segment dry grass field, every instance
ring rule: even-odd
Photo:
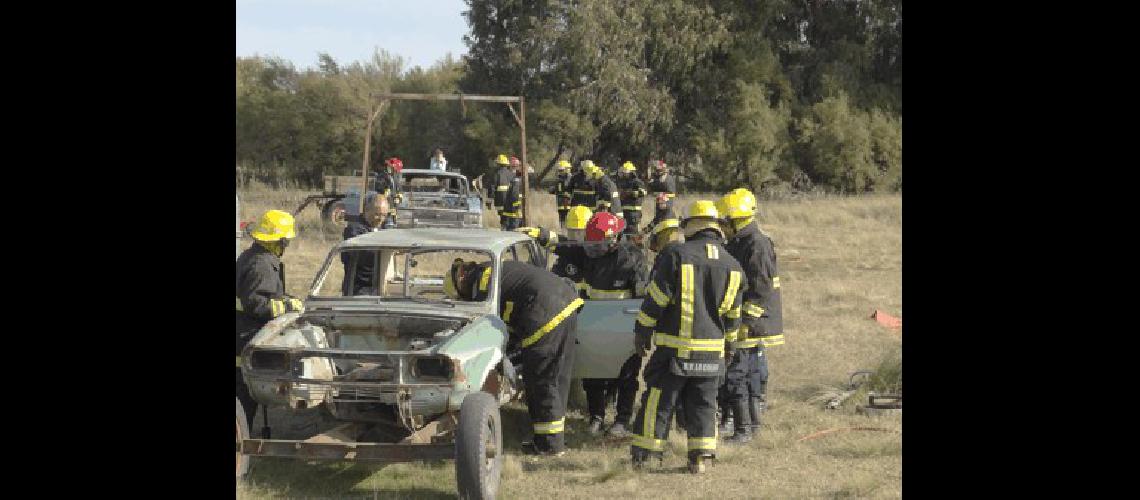
[[[532,458],[519,453],[518,442],[528,436],[525,407],[515,402],[503,408],[506,455],[500,498],[518,499],[683,498],[901,498],[901,416],[868,417],[856,412],[854,398],[836,410],[825,410],[816,396],[845,384],[852,371],[877,368],[884,360],[900,356],[901,333],[887,329],[868,318],[875,308],[901,317],[901,195],[761,202],[761,226],[774,239],[779,259],[787,343],[768,351],[770,367],[769,405],[758,440],[738,448],[720,447],[719,459],[706,475],[683,474],[685,437],[673,431],[663,470],[636,473],[629,468],[629,443],[588,436],[581,409],[572,409],[567,418],[569,454],[559,458]],[[255,458],[248,481],[238,487],[238,498],[455,498],[453,462],[382,465],[327,463]],[[288,292],[302,297],[331,246],[340,240],[340,232],[322,230],[317,210],[309,207],[298,219],[299,236],[284,256]],[[243,220],[252,220],[267,208],[294,209],[308,192],[253,188],[241,191]],[[558,227],[552,196],[535,193],[533,224]],[[848,431],[831,433],[803,442],[798,439],[823,429],[873,426],[897,432]],[[282,422],[270,411],[276,437],[299,427]],[[493,213],[485,219],[489,227],[499,226]],[[698,196],[681,196],[679,209]]]

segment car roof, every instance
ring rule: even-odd
[[[414,228],[410,229],[387,229],[369,232],[344,241],[337,248],[374,247],[434,247],[464,249],[480,249],[489,250],[496,254],[516,243],[529,240],[529,237],[524,234],[512,231],[479,229],[432,228]]]
[[[401,174],[402,175],[414,174],[421,175],[455,177],[467,178],[464,175],[458,172],[427,169],[402,169]]]

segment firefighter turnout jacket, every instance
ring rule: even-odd
[[[648,281],[649,270],[643,252],[634,244],[627,242],[619,242],[610,252],[595,258],[586,258],[582,279],[582,289],[587,299],[630,299],[644,295],[645,287]]]
[[[517,261],[504,261],[502,265],[499,304],[500,316],[510,329],[511,343],[517,342],[520,347],[525,348],[538,343],[542,337],[584,304],[573,287],[561,278],[546,270],[528,263]],[[491,267],[481,266],[474,271],[480,273],[475,300],[484,300],[490,291]]]
[[[541,451],[559,452],[564,449],[565,414],[575,350],[577,313],[583,304],[573,287],[563,279],[542,268],[520,261],[506,261],[501,264],[499,282],[499,303],[500,317],[509,326],[510,344],[521,347],[521,369],[525,386],[524,391],[534,437],[534,445]],[[491,267],[481,266],[475,269],[478,279],[475,300],[485,299],[491,290]]]
[[[623,216],[622,203],[619,191],[615,183],[608,175],[604,175],[595,181],[597,199],[597,211],[605,210],[618,216]]]
[[[581,205],[593,209],[596,205],[597,196],[594,184],[584,171],[580,170],[571,176],[568,182],[568,187],[571,192],[571,206]]]
[[[655,176],[650,182],[648,186],[651,193],[655,194],[661,192],[669,193],[668,194],[671,201],[675,196],[677,191],[675,178],[670,172]]]
[[[289,311],[299,309],[299,300],[288,297],[285,293],[284,274],[284,265],[277,256],[260,244],[254,243],[237,258],[236,265],[236,328],[239,354],[242,346],[264,325],[271,320]]]
[[[374,191],[393,200],[395,196],[401,194],[400,175],[389,172],[386,167],[377,173],[377,177],[374,183]]]
[[[522,182],[520,178],[516,176],[510,179],[506,193],[503,198],[503,202],[502,209],[500,213],[501,217],[522,218],[522,202],[523,204]]]
[[[655,262],[653,275],[635,325],[637,335],[653,335],[653,341],[658,347],[652,356],[693,361],[682,365],[681,370],[694,376],[718,376],[723,366],[725,341],[735,342],[741,321],[741,301],[744,273],[741,266],[709,231],[701,231],[684,243],[667,246],[658,256]]]
[[[507,166],[502,166],[493,173],[492,181],[488,186],[488,197],[492,199],[495,207],[500,208],[504,207],[505,200],[512,181],[516,176],[513,170]]]
[[[636,211],[640,212],[642,208],[643,199],[648,193],[646,186],[643,181],[632,175],[623,178],[619,178],[616,183],[620,193],[622,209],[626,211]]]
[[[636,461],[648,453],[661,454],[667,439],[671,417],[678,406],[683,407],[690,460],[696,455],[712,454],[717,446],[715,409],[719,378],[724,372],[725,341],[735,341],[739,327],[743,279],[743,269],[722,246],[721,240],[715,231],[704,229],[685,242],[666,246],[657,257],[649,286],[635,325],[635,333],[639,339],[651,334],[656,347],[642,371],[647,390],[643,394],[641,408],[631,430],[637,433],[632,443],[631,453]]]
[[[551,269],[552,272],[558,276],[568,278],[574,282],[578,290],[585,290],[585,284],[583,277],[583,273],[587,264],[588,259],[582,246],[576,245],[562,244],[555,247],[552,251],[556,257]]]
[[[555,195],[557,208],[560,211],[567,211],[572,207],[571,202],[572,194],[570,190],[569,183],[570,176],[565,174],[559,174],[555,183],[549,191],[551,194]]]
[[[741,229],[727,242],[726,249],[741,265],[745,271],[746,283],[744,290],[742,323],[747,327],[747,336],[742,335],[734,346],[744,348],[760,346],[767,347],[784,344],[780,287],[775,251],[771,239],[760,230],[756,222],[752,221]]]

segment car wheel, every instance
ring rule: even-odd
[[[322,219],[325,223],[341,227],[346,226],[345,215],[346,211],[345,204],[341,201],[336,201],[326,204],[322,211]]]
[[[460,499],[495,499],[499,485],[503,460],[502,433],[499,407],[495,398],[484,391],[466,395],[460,409],[459,423],[456,433],[456,474]]]
[[[236,405],[236,438],[237,450],[236,454],[237,462],[236,476],[239,481],[247,474],[250,466],[250,456],[241,453],[240,448],[242,441],[250,437],[246,414],[239,399],[235,398],[237,402]]]

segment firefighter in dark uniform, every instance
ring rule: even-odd
[[[573,174],[568,182],[571,193],[571,206],[585,206],[593,210],[595,207],[597,198],[594,184],[591,173],[595,166],[591,160],[582,160],[579,164],[578,171]]]
[[[344,267],[344,275],[342,283],[342,296],[369,295],[376,295],[373,280],[374,257],[375,253],[371,251],[360,251],[356,252],[341,252],[340,256]],[[366,199],[363,215],[346,217],[347,224],[343,232],[343,239],[347,240],[366,233],[395,227],[395,223],[389,217],[389,206],[387,198],[377,193],[370,193]]]
[[[401,174],[403,166],[402,161],[396,157],[392,157],[385,161],[385,168],[378,173],[374,186],[375,191],[388,198],[390,207],[394,207],[403,202],[403,194],[401,186]],[[391,210],[388,216],[391,220],[391,224],[395,225],[395,210]]]
[[[676,180],[674,176],[669,173],[668,168],[664,161],[660,160],[656,160],[655,167],[656,173],[650,180],[648,184],[650,192],[654,194],[661,193],[665,193],[668,200],[668,209],[673,209],[673,200],[677,194]]]
[[[742,266],[746,273],[741,334],[735,346],[739,352],[749,358],[747,375],[743,377],[737,374],[736,386],[726,392],[746,401],[745,411],[741,411],[735,404],[731,407],[736,415],[736,434],[741,432],[741,415],[747,413],[749,429],[753,435],[759,430],[760,416],[765,407],[768,376],[767,349],[784,343],[780,283],[773,241],[759,227],[755,220],[757,203],[753,192],[739,187],[719,200],[718,205],[728,219],[727,232],[730,237],[725,247]],[[726,374],[726,386],[730,382]]]
[[[725,342],[735,342],[740,323],[742,268],[724,248],[722,223],[713,201],[699,200],[691,205],[682,224],[686,237],[686,243],[667,246],[657,257],[649,286],[635,325],[635,346],[642,354],[657,346],[642,372],[647,387],[633,430],[639,434],[633,440],[631,454],[634,467],[640,467],[652,456],[661,457],[676,403],[683,402],[688,440],[689,471],[696,473],[703,472],[705,459],[716,457],[716,397],[725,357],[732,354]]]
[[[656,210],[654,219],[646,226],[646,231],[652,234],[655,232],[657,227],[661,221],[674,219],[678,218],[676,214],[671,207],[671,200],[666,193],[657,193],[655,196],[655,202]]]
[[[571,207],[571,192],[569,188],[569,184],[571,165],[569,161],[561,159],[558,163],[557,178],[555,183],[548,192],[555,195],[559,217],[559,221],[560,227],[565,227],[565,223],[567,214]]]
[[[648,193],[645,185],[636,175],[636,166],[627,161],[620,168],[617,184],[620,194],[622,210],[626,223],[625,233],[634,235],[638,232],[641,220],[641,214],[643,199]]]
[[[617,241],[624,225],[624,220],[609,212],[597,212],[590,220],[586,228],[586,244],[584,248],[587,257],[583,278],[585,298],[589,300],[621,300],[643,296],[649,273],[644,254],[633,243]],[[607,432],[611,436],[620,437],[627,436],[638,386],[638,372],[641,366],[641,357],[635,353],[625,361],[616,379],[583,379],[582,383],[587,397],[587,403],[590,420],[588,431],[593,435],[599,434],[604,423],[608,400],[616,398],[616,419]]]
[[[500,212],[500,226],[503,231],[513,231],[521,226],[523,205],[522,180],[523,171],[519,160],[515,157],[511,157],[509,161],[511,166],[515,169],[515,175],[510,181],[507,192],[503,199],[503,206]]]
[[[236,314],[237,396],[244,408],[251,430],[257,406],[242,378],[240,366],[242,350],[261,328],[271,320],[288,312],[303,311],[302,302],[285,294],[284,269],[281,257],[289,243],[296,235],[294,218],[289,213],[278,210],[271,210],[263,214],[258,224],[249,234],[256,241],[236,259]]]
[[[619,217],[623,217],[622,205],[619,191],[616,184],[610,177],[602,167],[595,166],[592,172],[592,177],[594,182],[596,194],[597,195],[595,212],[606,211],[614,214]]]
[[[565,411],[574,359],[577,313],[583,303],[573,286],[564,279],[542,268],[521,261],[503,261],[495,280],[490,265],[456,259],[444,280],[444,291],[449,297],[459,300],[485,300],[493,291],[495,282],[499,287],[499,315],[509,328],[509,348],[521,348],[521,369],[525,386],[524,390],[534,435],[532,444],[527,445],[528,451],[549,455],[561,455],[565,452],[564,433]]]
[[[501,214],[504,204],[504,200],[510,187],[511,182],[515,176],[514,171],[510,166],[510,162],[507,155],[501,154],[496,158],[496,163],[499,167],[494,173],[489,184],[487,186],[488,198],[492,200],[494,208]]]
[[[585,268],[587,259],[583,246],[576,244],[568,245],[558,243],[565,241],[584,241],[586,224],[593,215],[591,210],[583,206],[575,206],[568,211],[566,223],[566,235],[562,236],[540,227],[524,227],[516,230],[533,237],[541,246],[547,249],[556,256],[550,271],[559,276],[569,278],[580,291],[584,290],[583,272]]]

